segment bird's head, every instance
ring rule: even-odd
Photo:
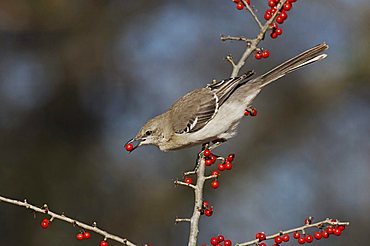
[[[164,141],[163,124],[161,116],[158,116],[148,121],[140,130],[133,139],[130,140],[126,145],[126,150],[130,151],[130,152],[142,145],[147,145],[151,144],[157,146],[159,146],[162,141]],[[128,145],[131,144],[131,146]]]

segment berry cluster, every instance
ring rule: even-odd
[[[200,209],[201,214],[203,214],[207,216],[208,217],[212,216],[213,214],[213,207],[211,206],[209,206],[209,202],[207,201],[203,201],[201,211]]]
[[[270,35],[271,38],[275,39],[280,35],[282,34],[282,30],[283,29],[279,28],[278,24],[283,24],[284,22],[288,17],[288,16],[287,12],[291,10],[294,2],[296,2],[296,0],[289,0],[285,2],[281,10],[277,10],[277,5],[279,2],[279,0],[269,0],[268,2],[268,6],[272,7],[266,11],[264,15],[265,20],[270,20],[276,12],[276,11],[280,11],[279,12],[275,20],[276,22],[277,23],[272,23],[271,26],[272,31]]]
[[[293,238],[296,239],[299,244],[312,243],[314,239],[319,240],[322,238],[328,238],[330,234],[333,234],[337,236],[340,236],[345,227],[344,225],[340,225],[336,226],[327,226],[324,230],[323,226],[320,226],[320,231],[314,232],[314,236],[310,235],[306,235],[304,230],[302,230],[302,234],[301,234],[297,231],[293,233]],[[285,242],[289,242],[290,238],[289,234],[285,234],[281,233],[280,235],[274,237],[274,242],[273,246],[278,246]],[[256,234],[256,238],[258,241],[258,245],[261,246],[266,246],[266,243],[262,242],[263,241],[267,239],[267,238],[265,234],[266,233],[260,232]],[[309,218],[305,220],[305,224],[308,225],[312,224],[312,217],[309,217]],[[335,220],[330,220],[333,222],[338,222]]]
[[[76,239],[80,241],[80,240],[89,239],[91,236],[90,232],[84,231],[86,232],[81,232],[77,234],[76,235]]]
[[[264,50],[260,49],[256,51],[255,56],[256,59],[259,60],[262,58],[268,58],[270,54],[268,50]]]
[[[234,0],[232,1],[236,4],[236,8],[239,10],[243,10],[245,6],[242,0]],[[246,0],[245,2],[249,5],[250,5],[250,0]]]
[[[216,246],[222,246],[222,245],[226,246],[230,246],[232,245],[232,241],[228,239],[227,238],[226,240],[224,236],[220,234],[221,235],[216,236],[211,238],[210,241],[211,245]],[[202,244],[202,246],[207,246],[206,244]]]
[[[227,158],[220,158],[223,159],[223,162],[219,164],[218,165],[217,167],[219,171],[230,170],[232,169],[232,161],[234,160],[235,156],[235,154],[229,154]],[[216,156],[212,154],[210,150],[207,149],[203,151],[203,153],[205,157],[206,158],[205,163],[206,166],[210,166],[216,162],[217,158]],[[217,170],[213,170],[215,171],[212,171],[212,175],[216,177],[215,178],[211,183],[211,187],[215,189],[219,187],[218,177],[220,174]]]
[[[257,111],[256,108],[252,108],[251,110],[247,109],[245,110],[244,115],[245,116],[249,116],[249,115],[253,117],[257,115]]]

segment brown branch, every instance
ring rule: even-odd
[[[334,226],[343,225],[348,226],[349,224],[349,222],[341,222],[337,220],[333,220],[328,218],[324,220],[316,223],[308,224],[307,224],[303,226],[279,232],[268,236],[266,236],[266,240],[274,239],[275,237],[300,231],[304,232],[305,230],[306,229],[314,227],[321,229],[324,225],[330,225]],[[259,239],[255,239],[250,241],[241,243],[238,243],[234,246],[241,246],[258,245],[259,241],[260,243]]]
[[[198,167],[196,171],[197,179],[197,180],[194,191],[195,195],[194,202],[193,214],[190,220],[190,231],[188,243],[188,246],[196,246],[199,232],[199,222],[201,214],[201,210],[203,201],[203,190],[204,184],[206,180],[205,175],[205,158],[202,151],[198,154],[198,158],[197,163]]]
[[[103,236],[105,240],[109,239],[120,243],[124,245],[131,246],[135,246],[137,245],[131,242],[127,239],[114,235],[97,227],[95,221],[92,226],[86,224],[76,220],[68,217],[63,214],[58,214],[49,210],[46,204],[41,208],[38,207],[28,203],[27,200],[21,201],[16,200],[7,198],[2,196],[0,196],[0,201],[3,202],[19,206],[24,207],[33,211],[36,212],[49,215],[51,217],[50,221],[57,219],[72,224],[73,226],[77,226],[86,230],[94,232]]]

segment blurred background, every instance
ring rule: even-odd
[[[258,30],[251,17],[228,0],[178,1],[110,0],[72,1],[50,0],[1,0],[0,8],[0,195],[28,201],[39,206],[47,202],[51,209],[88,223],[95,221],[104,229],[129,239],[139,245],[150,242],[154,245],[187,245],[188,224],[174,225],[174,218],[192,215],[193,192],[173,185],[173,180],[180,178],[183,171],[193,168],[198,147],[176,152],[163,153],[154,147],[142,148],[128,155],[123,146],[149,118],[163,112],[180,96],[215,79],[228,78],[232,68],[223,58],[230,53],[237,59],[244,49],[244,43],[219,41],[220,34],[255,37]],[[221,176],[219,189],[213,190],[207,185],[205,197],[215,208],[212,218],[202,218],[199,242],[208,243],[211,236],[221,233],[234,242],[252,240],[256,232],[270,233],[302,225],[305,218],[310,215],[318,220],[330,217],[348,220],[353,224],[341,236],[319,241],[315,245],[352,245],[370,242],[370,86],[370,7],[367,0],[297,1],[283,26],[283,35],[274,41],[268,37],[261,45],[272,53],[270,58],[257,61],[251,56],[242,73],[253,68],[259,74],[304,50],[324,41],[330,45],[329,56],[325,61],[300,70],[267,87],[254,102],[259,116],[242,120],[238,136],[217,150],[218,154],[236,153],[233,170]],[[75,235],[79,230],[58,220],[45,231],[39,225],[44,216],[38,214],[35,219],[30,211],[2,203],[0,207],[0,245],[28,246],[97,245],[102,238],[94,234],[89,241],[77,242]],[[252,1],[262,17],[267,5],[266,1]]]

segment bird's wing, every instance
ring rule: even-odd
[[[213,118],[219,108],[217,96],[208,88],[204,88],[195,90],[187,94],[175,102],[171,109],[171,115],[173,126],[174,131],[179,134],[186,133],[194,132],[200,129],[206,125],[209,120]]]
[[[176,133],[189,133],[197,131],[203,128],[217,113],[219,108],[240,85],[246,83],[246,78],[250,77],[253,73],[252,71],[239,77],[229,79],[210,84],[205,88],[195,90],[187,94],[174,103],[175,104],[171,107],[173,127]]]

